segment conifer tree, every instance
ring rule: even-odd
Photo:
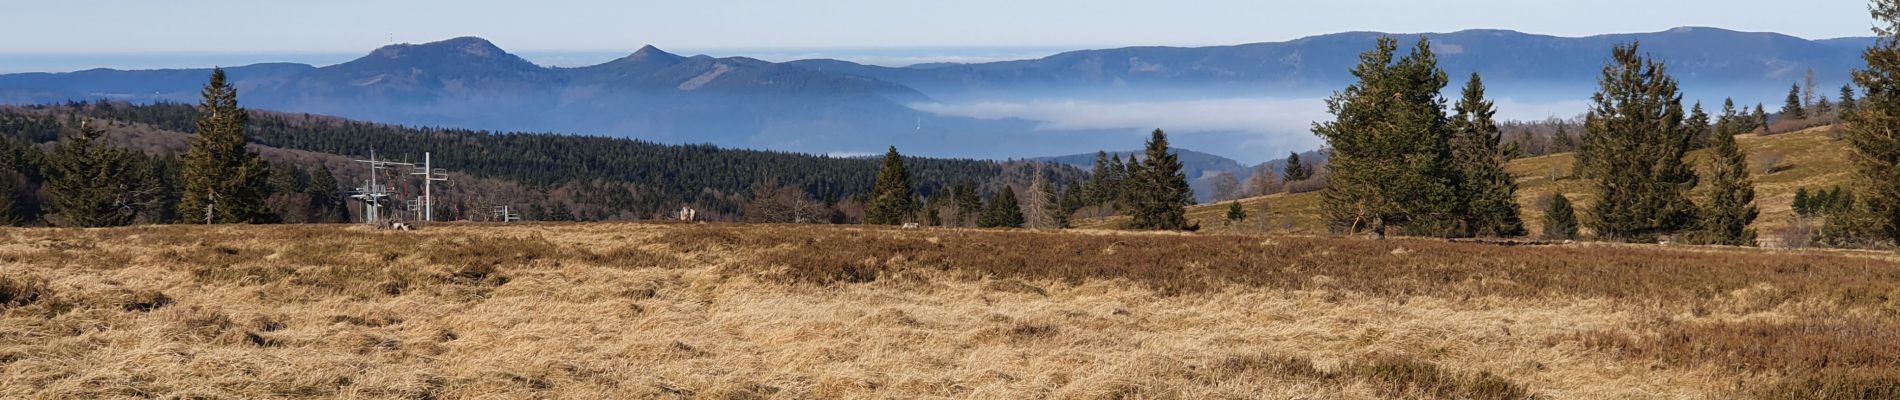
[[[1864,98],[1856,104],[1857,110],[1846,118],[1847,131],[1846,138],[1856,155],[1854,159],[1865,185],[1858,196],[1873,229],[1891,243],[1900,243],[1900,35],[1900,0],[1875,0],[1871,9],[1876,22],[1875,30],[1879,37],[1875,44],[1862,54],[1868,68],[1852,72],[1855,84],[1864,90]]]
[[[1702,228],[1697,241],[1712,244],[1746,246],[1755,245],[1756,232],[1748,227],[1760,213],[1754,203],[1756,192],[1749,172],[1745,154],[1738,147],[1732,135],[1720,134],[1713,136],[1710,151],[1712,163],[1708,180],[1711,197],[1707,206],[1703,208],[1699,218]]]
[[[1030,185],[1027,189],[1027,196],[1023,203],[1022,211],[1026,227],[1038,229],[1060,228],[1055,213],[1060,210],[1053,192],[1053,184],[1044,173],[1043,166],[1039,164],[1033,167],[1035,171]]]
[[[1284,168],[1283,177],[1286,182],[1292,182],[1301,181],[1310,178],[1311,174],[1304,162],[1300,160],[1298,152],[1291,152],[1286,160],[1286,164]]]
[[[312,214],[308,220],[318,223],[341,223],[348,222],[348,211],[335,178],[329,167],[320,166],[312,174],[309,182],[306,186],[306,194],[310,197]]]
[[[17,226],[23,220],[16,215],[16,205],[15,194],[23,183],[19,175],[10,169],[0,170],[0,225],[7,226]]]
[[[1543,226],[1542,237],[1548,240],[1573,240],[1577,238],[1579,226],[1571,202],[1560,193],[1552,195],[1545,211]]]
[[[1731,136],[1742,133],[1740,128],[1742,124],[1735,108],[1732,98],[1724,100],[1722,112],[1716,119],[1712,131],[1711,136],[1717,136],[1726,135]]]
[[[865,212],[864,223],[875,225],[898,225],[906,222],[915,206],[915,195],[902,157],[893,145],[887,151]]]
[[[1083,196],[1089,204],[1102,204],[1110,202],[1114,197],[1111,192],[1109,181],[1113,179],[1111,168],[1107,153],[1103,151],[1097,151],[1090,177],[1085,186]]]
[[[1351,71],[1359,80],[1327,100],[1327,109],[1336,119],[1316,124],[1313,131],[1326,140],[1333,152],[1329,158],[1330,181],[1323,193],[1323,210],[1334,229],[1383,235],[1387,224],[1399,225],[1412,234],[1442,235],[1455,230],[1450,225],[1461,222],[1453,210],[1458,203],[1450,166],[1450,152],[1444,100],[1439,93],[1448,82],[1446,74],[1438,68],[1428,40],[1421,38],[1408,55],[1395,60],[1396,40],[1382,36],[1373,49],[1361,55],[1359,64]]]
[[[68,132],[47,158],[49,172],[46,187],[56,218],[48,218],[61,226],[78,227],[97,227],[132,225],[154,195],[152,186],[141,180],[134,153],[105,144],[105,132],[97,127],[84,126],[77,130]]]
[[[1699,101],[1692,106],[1689,118],[1685,122],[1692,131],[1689,149],[1694,150],[1707,147],[1710,143],[1711,130],[1710,117],[1703,109]]]
[[[978,186],[973,180],[965,179],[953,186],[953,203],[958,217],[955,222],[959,226],[970,226],[976,223],[984,209],[984,205]]]
[[[184,157],[183,181],[184,187],[178,211],[184,220],[191,223],[218,224],[263,222],[271,215],[264,200],[267,195],[267,164],[245,147],[249,140],[245,130],[249,112],[239,107],[235,88],[229,85],[222,69],[214,69],[209,82],[203,89],[203,102],[198,106],[197,132],[191,139],[190,148]]]
[[[1552,139],[1554,143],[1555,151],[1575,151],[1578,146],[1576,140],[1569,132],[1568,128],[1569,124],[1561,122],[1557,124],[1555,132]]]
[[[1797,120],[1806,118],[1806,111],[1802,99],[1801,89],[1800,85],[1796,84],[1791,89],[1787,97],[1783,108],[1780,110],[1781,118],[1785,120]]]
[[[1230,205],[1225,215],[1227,223],[1231,225],[1235,223],[1242,222],[1248,217],[1246,212],[1238,200],[1230,201]]]
[[[1840,114],[1843,119],[1849,114],[1853,113],[1856,107],[1856,101],[1854,89],[1851,84],[1841,86],[1838,106]]]
[[[1133,229],[1160,230],[1180,230],[1190,228],[1185,218],[1185,207],[1194,203],[1193,196],[1177,154],[1171,153],[1164,130],[1155,129],[1146,144],[1145,158],[1132,163],[1127,189],[1131,219],[1129,227]]]
[[[1615,46],[1612,60],[1603,67],[1599,90],[1592,97],[1592,105],[1586,115],[1586,127],[1596,142],[1597,157],[1592,168],[1596,169],[1598,201],[1594,203],[1591,222],[1597,235],[1610,240],[1654,241],[1659,235],[1673,233],[1692,226],[1698,210],[1686,194],[1697,185],[1697,177],[1683,160],[1693,136],[1702,129],[1685,116],[1677,83],[1668,73],[1664,64],[1641,56],[1637,44]]]
[[[1111,156],[1110,170],[1112,178],[1109,185],[1110,195],[1112,203],[1117,211],[1126,213],[1130,206],[1127,202],[1127,193],[1130,188],[1132,178],[1135,170],[1140,166],[1133,154],[1129,154],[1125,162],[1119,154]]]
[[[1071,189],[1057,191],[1055,183],[1051,182],[1044,185],[1040,194],[1045,214],[1051,219],[1049,228],[1056,229],[1066,229],[1070,227],[1072,210],[1065,204],[1066,192],[1074,190],[1074,184],[1069,185]]]
[[[1805,217],[1810,216],[1814,214],[1813,203],[1813,199],[1806,187],[1799,187],[1794,197],[1792,205],[1792,209],[1798,216]]]
[[[1012,188],[1005,186],[1004,190],[993,195],[990,203],[979,220],[978,226],[985,228],[996,228],[1001,227],[1022,228],[1025,222],[1024,217],[1017,196]]]
[[[1515,194],[1516,186],[1514,178],[1504,169],[1504,163],[1508,160],[1510,151],[1501,144],[1501,133],[1494,119],[1494,103],[1485,98],[1485,89],[1479,74],[1473,73],[1463,91],[1463,96],[1454,107],[1455,113],[1449,122],[1452,151],[1452,171],[1455,175],[1459,198],[1462,203],[1457,208],[1463,218],[1465,231],[1458,233],[1492,237],[1517,236],[1525,234]]]

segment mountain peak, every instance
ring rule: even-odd
[[[645,61],[676,60],[682,59],[683,57],[662,50],[650,44],[642,47],[624,59],[631,61]]]
[[[395,44],[382,47],[373,52],[371,56],[393,59],[416,55],[427,54],[433,56],[459,56],[486,59],[509,57],[508,53],[487,40],[479,37],[465,36],[439,41],[420,44]]]

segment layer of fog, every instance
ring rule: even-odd
[[[911,104],[911,108],[939,115],[985,119],[1018,119],[1036,121],[1038,130],[1052,134],[1080,131],[1164,129],[1172,135],[1177,146],[1224,156],[1246,163],[1256,163],[1283,156],[1291,151],[1320,149],[1324,142],[1311,133],[1312,123],[1331,119],[1322,98],[1285,98],[1251,97],[1154,101],[1105,101],[1070,99],[1053,99]],[[1495,100],[1499,120],[1540,120],[1552,117],[1567,118],[1581,114],[1588,107],[1585,100],[1550,102],[1521,102],[1506,97]]]

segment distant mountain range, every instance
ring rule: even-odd
[[[1123,116],[1115,122],[1070,128],[1028,115],[943,115],[917,110],[919,104],[1007,102],[1029,99],[1077,99],[1106,102],[1188,100],[1245,97],[1316,98],[1352,82],[1349,69],[1382,33],[1348,32],[1278,42],[1209,47],[1135,47],[1067,52],[1038,59],[971,64],[932,63],[905,67],[881,67],[834,60],[807,60],[777,63],[742,57],[680,56],[648,46],[619,59],[583,68],[540,67],[478,38],[466,37],[430,43],[389,45],[352,61],[329,66],[271,63],[228,68],[247,107],[407,124],[498,130],[543,131],[638,138],[667,143],[709,143],[724,146],[835,154],[877,153],[889,144],[918,155],[993,158],[1022,158],[1134,146],[1153,128],[1164,123]],[[1566,38],[1493,29],[1428,34],[1449,74],[1483,73],[1495,96],[1524,101],[1575,101],[1587,98],[1611,45],[1639,40],[1648,54],[1665,61],[1692,98],[1736,97],[1744,103],[1774,102],[1811,68],[1826,87],[1838,87],[1861,62],[1857,55],[1872,38],[1810,40],[1772,33],[1749,33],[1710,28],[1680,28],[1662,32]],[[195,102],[209,69],[123,71],[99,69],[65,73],[0,74],[0,103],[20,104],[99,99]],[[1210,149],[1229,157],[1258,160],[1316,143],[1297,121],[1280,128],[1218,128],[1176,139],[1181,147]],[[1244,139],[1272,136],[1300,138],[1263,145],[1239,145]],[[1418,34],[1393,35],[1409,46]]]

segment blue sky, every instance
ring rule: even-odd
[[[424,42],[459,36],[483,36],[510,50],[632,50],[644,44],[691,49],[995,47],[1100,47],[1142,45],[1212,45],[1281,40],[1339,31],[1436,32],[1476,28],[1496,28],[1565,36],[1658,31],[1677,26],[1710,26],[1749,31],[1774,31],[1813,39],[1869,35],[1866,2],[1857,0],[1775,1],[1739,0],[1632,0],[1560,1],[1511,0],[1305,1],[1213,0],[1140,1],[1134,0],[934,0],[717,0],[703,1],[447,0],[413,1],[62,0],[6,3],[0,24],[0,53],[250,52],[360,52],[393,42]]]

